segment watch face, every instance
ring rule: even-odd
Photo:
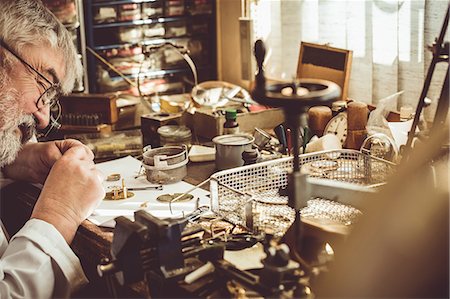
[[[345,144],[347,136],[347,113],[343,112],[337,115],[330,120],[327,125],[324,131],[324,135],[327,134],[335,134],[338,138],[343,146]]]

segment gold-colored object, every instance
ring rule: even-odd
[[[228,281],[226,285],[229,292],[231,296],[231,298],[242,299],[249,298],[247,295],[245,288],[240,284],[237,282],[233,280],[229,281]]]
[[[193,195],[189,194],[177,193],[173,193],[175,194],[164,194],[157,197],[157,201],[162,202],[169,203],[169,204],[175,199],[177,199],[177,201],[180,201],[185,202],[193,199],[194,197]],[[146,201],[142,203],[140,205],[141,208],[147,208],[150,201]],[[179,199],[176,198],[180,197]]]
[[[190,194],[185,194],[183,195],[182,193],[176,193],[172,194],[164,194],[157,197],[157,200],[160,202],[170,202],[174,199],[180,196],[181,196],[178,200],[176,201],[181,201],[183,202],[188,201],[194,198],[194,196]]]
[[[106,193],[104,200],[118,200],[127,199],[134,196],[134,193],[129,191],[125,184],[125,180],[123,178],[121,187],[117,186],[112,187],[112,191]]]
[[[106,193],[104,200],[121,200],[130,198],[134,196],[134,193],[129,191],[126,191],[126,195],[122,189],[114,189],[113,191],[109,192]]]
[[[106,180],[109,181],[116,181],[120,180],[121,176],[121,175],[117,173],[113,173],[113,174],[108,175]]]

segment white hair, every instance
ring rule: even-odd
[[[24,46],[31,45],[35,46],[48,45],[52,48],[61,53],[65,61],[65,76],[60,81],[62,92],[66,94],[72,91],[74,85],[76,80],[81,80],[82,72],[82,67],[70,34],[62,24],[58,20],[43,4],[40,0],[0,0],[0,38],[13,49],[18,52]]]

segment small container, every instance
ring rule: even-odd
[[[254,143],[260,150],[262,149],[270,142],[271,138],[270,134],[269,134],[263,130],[258,128],[255,128],[254,136],[255,140]]]
[[[143,166],[146,172],[147,180],[152,183],[161,184],[169,184],[181,181],[187,174],[187,169],[186,165],[188,162],[188,153],[187,148],[184,144],[183,146],[170,146],[151,149],[144,151],[143,158]]]
[[[236,122],[237,115],[237,111],[234,109],[227,109],[225,113],[225,118],[226,120],[223,126],[223,134],[235,134],[239,133],[239,125],[237,121]]]
[[[249,165],[257,163],[260,158],[260,155],[258,149],[254,148],[250,149],[248,149],[244,150],[242,154],[242,158],[244,161],[244,165]]]
[[[213,139],[216,149],[215,162],[217,170],[222,170],[237,167],[244,165],[244,161],[242,158],[242,153],[247,149],[251,149],[254,137],[244,134],[231,134],[229,135],[223,135],[217,136]]]
[[[185,145],[189,148],[191,145],[191,141],[192,135],[191,131],[188,127],[184,126],[174,125],[167,125],[159,128],[157,131],[160,137],[160,142],[161,146],[172,145]]]
[[[140,20],[141,18],[141,5],[138,3],[129,3],[127,4],[123,4],[119,6],[119,16],[118,20],[121,21],[127,21]]]

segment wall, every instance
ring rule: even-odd
[[[226,81],[235,84],[242,85],[240,80],[241,68],[239,32],[239,18],[241,14],[241,0],[217,0],[217,31],[218,67],[218,76],[219,80]]]

